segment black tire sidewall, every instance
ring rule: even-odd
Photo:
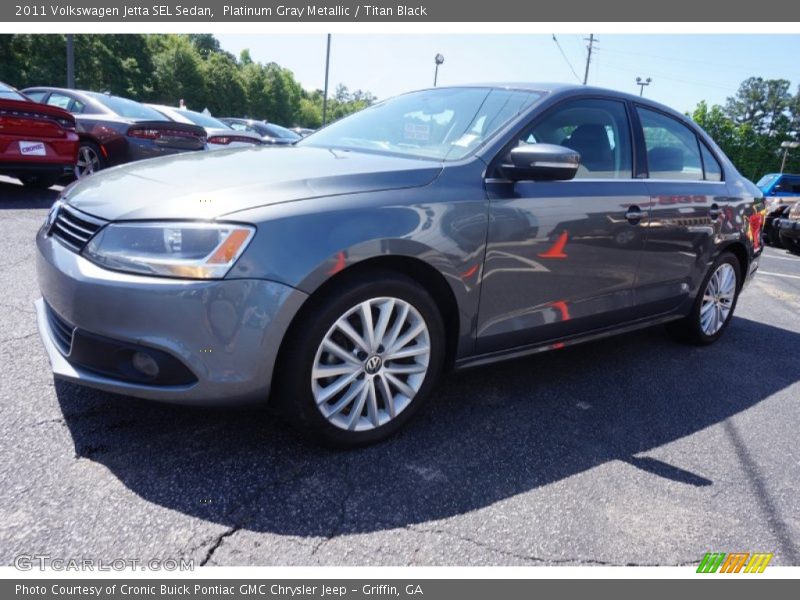
[[[380,441],[394,434],[417,413],[435,386],[443,367],[445,351],[445,335],[442,317],[436,304],[429,294],[416,282],[402,274],[372,272],[364,276],[352,278],[334,292],[330,292],[319,298],[310,298],[311,305],[301,312],[299,325],[293,328],[280,362],[279,382],[276,391],[278,408],[297,426],[317,441],[329,446],[342,448],[363,446]],[[420,312],[428,327],[431,349],[429,368],[422,385],[410,405],[388,423],[373,430],[358,432],[345,431],[329,423],[317,407],[311,389],[311,371],[318,347],[334,322],[351,308],[368,299],[385,296],[397,298],[408,302]]]
[[[705,277],[699,289],[698,295],[688,319],[689,333],[693,341],[701,345],[712,344],[720,338],[732,321],[742,286],[741,266],[736,256],[729,252],[723,252],[714,262]],[[732,266],[736,275],[736,290],[729,315],[722,327],[714,334],[709,336],[703,332],[700,321],[700,312],[705,291],[712,276],[724,262]]]

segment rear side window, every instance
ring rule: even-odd
[[[721,166],[709,149],[702,142],[700,145],[704,169],[705,179],[709,181],[722,181],[722,170]]]
[[[654,111],[638,107],[637,111],[643,128],[647,157],[649,176],[655,179],[688,180],[703,180],[704,176],[698,139],[693,131],[675,119]]]
[[[564,146],[577,151],[580,155],[580,166],[574,179],[632,179],[632,156],[630,131],[625,104],[619,101],[594,98],[573,100],[555,107],[522,134],[519,144],[549,143]]]

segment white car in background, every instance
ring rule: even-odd
[[[237,131],[225,123],[206,114],[182,108],[153,104],[146,105],[175,122],[198,125],[205,128],[208,137],[207,142],[210,150],[223,148],[240,147],[250,147],[263,144],[261,137],[247,131]]]

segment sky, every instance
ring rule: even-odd
[[[438,75],[438,85],[507,81],[581,82],[584,74],[588,33],[556,35],[564,56],[550,34],[504,35],[450,34],[446,35],[370,34],[333,34],[332,39],[329,89],[332,93],[338,84],[371,92],[381,99],[433,84],[435,55],[440,52],[445,58]],[[795,93],[800,82],[800,35],[660,34],[635,35],[601,34],[592,57],[589,74],[589,84],[635,93],[639,92],[635,77],[653,79],[643,94],[680,111],[691,111],[700,100],[723,105],[746,77],[785,78],[792,82],[791,91]],[[308,89],[323,89],[326,39],[325,34],[216,34],[223,48],[237,56],[246,47],[254,60],[261,62],[273,61],[293,71],[297,80]]]

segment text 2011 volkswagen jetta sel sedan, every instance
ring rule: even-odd
[[[761,197],[757,188],[741,176],[712,140],[680,113],[640,98],[601,89],[545,85],[443,87],[405,94],[343,119],[289,147],[264,147],[167,157],[109,169],[65,190],[38,235],[38,275],[43,298],[37,302],[39,327],[56,376],[104,390],[169,402],[212,403],[269,398],[297,423],[330,444],[355,445],[377,441],[397,430],[418,410],[444,368],[472,366],[665,322],[693,341],[706,344],[717,340],[730,322],[741,287],[758,266]]]

